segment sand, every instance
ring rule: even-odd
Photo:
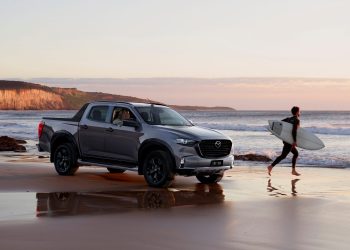
[[[156,189],[148,187],[142,177],[130,172],[122,174],[108,174],[104,168],[81,168],[74,177],[63,177],[56,174],[51,163],[36,161],[0,162],[0,250],[16,249],[187,249],[349,249],[350,241],[350,190],[349,185],[350,171],[346,169],[331,169],[309,168],[299,169],[303,176],[297,178],[291,177],[289,168],[276,167],[270,179],[263,167],[238,166],[228,172],[218,185],[200,185],[194,177],[178,177],[170,189]]]

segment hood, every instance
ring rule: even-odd
[[[157,127],[161,130],[166,131],[172,133],[176,135],[180,138],[192,139],[200,141],[201,140],[231,140],[230,138],[215,130],[201,127],[197,126],[165,126],[157,125]]]

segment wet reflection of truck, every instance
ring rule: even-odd
[[[119,213],[137,209],[145,209],[168,208],[179,206],[198,206],[210,204],[219,204],[223,202],[225,197],[222,189],[220,185],[216,184],[207,185],[203,184],[197,184],[195,191],[183,190],[170,191],[165,189],[161,190],[131,191],[92,192],[66,192],[44,193],[37,193],[37,217],[48,216],[73,215],[88,214],[100,214]]]
[[[127,170],[136,171],[145,178],[146,182],[152,187],[166,187],[170,185],[175,175],[194,176],[202,183],[217,183],[223,178],[224,171],[233,167],[233,149],[231,139],[217,131],[196,126],[172,109],[163,105],[140,103],[112,102],[94,102],[86,104],[73,118],[44,118],[38,127],[39,139],[38,150],[50,152],[50,159],[54,164],[56,171],[61,175],[73,175],[80,165],[92,165],[106,167],[111,173],[122,173]]]

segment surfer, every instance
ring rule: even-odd
[[[297,130],[300,125],[300,119],[299,121],[300,113],[300,108],[296,106],[295,106],[291,109],[291,113],[294,115],[291,117],[289,117],[282,120],[283,121],[293,124],[292,136],[293,136],[294,143],[290,144],[284,141],[283,142],[284,145],[283,148],[281,155],[277,157],[273,163],[267,167],[268,171],[268,174],[271,175],[272,170],[274,166],[278,164],[281,161],[286,158],[289,153],[292,152],[293,156],[292,161],[292,174],[298,176],[300,175],[295,169],[298,156],[298,151],[296,148],[297,144],[296,140],[297,136]]]

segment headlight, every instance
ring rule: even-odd
[[[196,144],[197,142],[197,141],[189,139],[184,139],[180,138],[182,139],[176,139],[176,143],[181,145],[188,146],[192,146]]]

